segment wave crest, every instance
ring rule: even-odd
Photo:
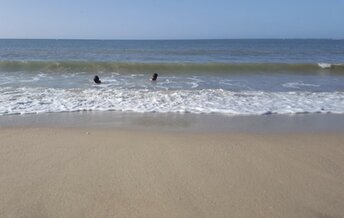
[[[300,64],[278,63],[145,63],[123,62],[95,62],[73,61],[60,61],[56,62],[52,61],[0,61],[0,71],[3,72],[91,72],[89,73],[104,72],[133,73],[152,72],[179,73],[255,73],[259,72],[266,73],[282,72],[287,73],[316,73],[324,71],[334,73],[344,73],[344,65],[340,64],[319,63],[317,64]]]

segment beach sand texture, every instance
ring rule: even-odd
[[[344,135],[328,133],[278,134],[212,133],[179,133],[109,129],[47,128],[1,128],[0,136],[0,217],[320,217],[344,217]]]

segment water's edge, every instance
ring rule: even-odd
[[[165,114],[155,113],[147,113],[143,114],[139,113],[119,112],[77,112],[75,113],[54,113],[27,115],[0,116],[0,130],[3,128],[78,128],[91,130],[94,129],[114,129],[131,130],[154,131],[158,132],[163,131],[188,132],[232,132],[255,133],[318,133],[322,132],[335,133],[344,133],[344,115],[332,114],[310,114],[288,115],[271,115],[259,116],[255,115],[243,116],[228,116],[216,114],[204,114],[200,115],[196,114],[181,114],[169,113]]]

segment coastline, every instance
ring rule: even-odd
[[[344,40],[318,39],[142,40],[42,40],[0,39],[0,192],[0,217],[198,217],[312,217],[344,217]],[[152,83],[149,79],[154,72],[159,74],[158,82]],[[96,74],[103,83],[96,85],[92,79]]]
[[[101,112],[97,113],[87,113],[83,112],[0,117],[0,216],[9,217],[171,217],[341,217],[344,213],[344,158],[343,115],[319,114],[310,115],[282,116],[276,115],[232,117],[214,115],[208,116],[188,114],[146,114]]]
[[[162,131],[169,132],[198,132],[241,133],[314,133],[318,132],[333,133],[344,133],[344,114],[304,114],[282,115],[275,114],[263,115],[235,115],[231,116],[222,114],[202,114],[180,113],[146,113],[124,112],[106,111],[102,112],[98,111],[90,112],[73,112],[51,113],[16,115],[10,115],[0,116],[0,128],[68,128],[93,129],[141,130],[154,131],[160,132]]]

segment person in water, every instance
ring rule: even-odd
[[[95,75],[94,79],[93,79],[96,84],[100,84],[101,82],[101,80],[100,80],[98,75]]]
[[[158,77],[158,74],[156,73],[154,73],[151,79],[151,81],[156,81]]]

